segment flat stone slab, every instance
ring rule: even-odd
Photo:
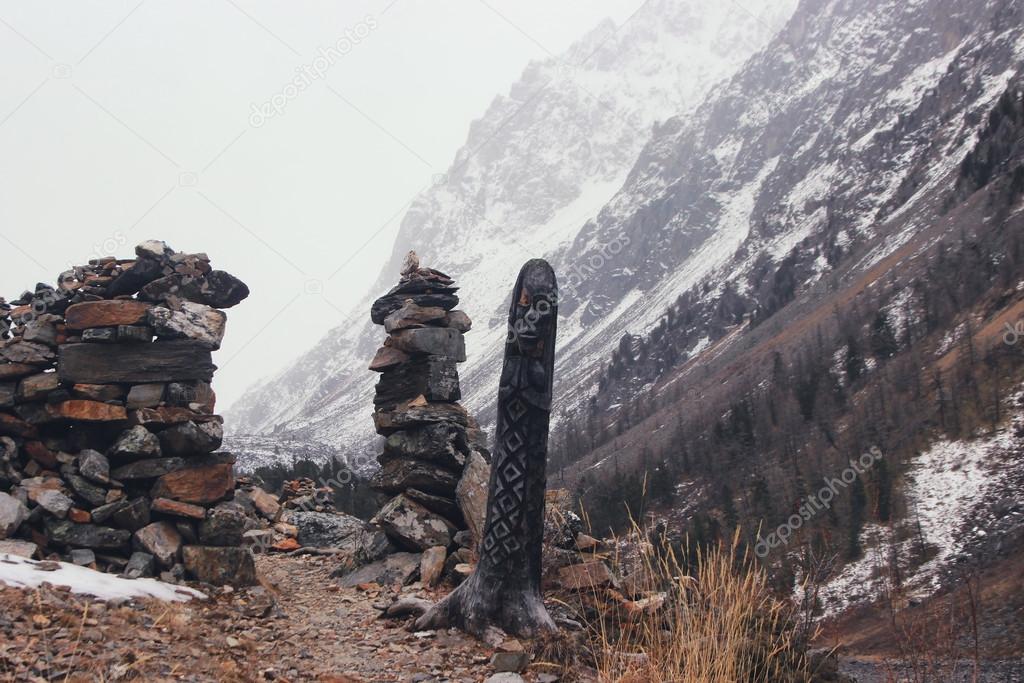
[[[194,341],[164,341],[148,344],[97,344],[83,343],[67,344],[60,347],[58,355],[58,373],[62,382],[92,384],[111,384],[115,383],[138,384],[194,380],[211,381],[216,367],[212,362],[211,351],[202,344]]]

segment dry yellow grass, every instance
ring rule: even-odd
[[[664,543],[647,544],[640,530],[634,526],[633,534],[641,551],[627,561],[617,555],[608,561],[630,587],[621,592],[601,586],[580,592],[578,609],[587,630],[591,658],[602,683],[712,683],[806,681],[810,679],[800,648],[795,647],[789,606],[771,596],[764,571],[739,554],[738,533],[731,546],[720,546],[698,554],[696,564],[687,576],[674,552]]]

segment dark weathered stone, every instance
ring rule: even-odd
[[[472,326],[471,318],[462,310],[453,310],[448,313],[444,321],[444,326],[452,328],[464,333],[469,331]]]
[[[211,381],[215,368],[211,359],[210,350],[193,341],[169,341],[152,344],[120,344],[100,345],[83,343],[62,345],[59,350],[58,372],[62,381],[77,383],[150,383],[195,380]]]
[[[223,428],[219,422],[212,421],[198,424],[190,421],[167,428],[159,433],[159,442],[164,454],[172,456],[179,455],[189,455],[210,453],[220,448],[223,438]]]
[[[456,490],[456,501],[472,537],[472,547],[477,548],[482,539],[486,516],[486,511],[488,496],[488,483],[490,479],[490,466],[479,452],[473,451],[470,455],[463,471]]]
[[[199,524],[198,533],[199,544],[210,546],[241,546],[244,533],[257,526],[253,520],[247,516],[245,510],[240,504],[230,501],[221,503],[209,510],[205,519]]]
[[[466,427],[469,422],[468,416],[464,408],[458,404],[446,403],[429,403],[416,405],[401,405],[391,410],[376,410],[373,417],[378,434],[386,436],[400,430],[406,430],[429,424],[443,422],[450,422]]]
[[[215,585],[248,586],[258,584],[254,558],[250,550],[243,548],[216,547],[185,545],[182,550],[184,566],[190,576],[199,581]]]
[[[163,266],[157,258],[140,258],[122,271],[121,275],[108,285],[107,295],[112,298],[125,295],[134,295],[147,284],[163,275]]]
[[[359,519],[349,515],[341,514],[323,513],[311,511],[294,511],[289,513],[287,520],[298,528],[298,540],[303,546],[312,547],[327,547],[338,548],[343,547],[353,535],[362,532],[366,527],[366,523]]]
[[[380,460],[384,462],[390,459],[403,457],[434,462],[447,468],[458,471],[465,467],[467,446],[464,429],[451,423],[436,423],[425,425],[417,429],[398,431],[388,436]]]
[[[173,458],[162,458],[143,460],[139,460],[117,468],[111,473],[111,477],[118,481],[125,481],[156,478],[185,466],[185,459],[175,457]]]
[[[212,270],[206,277],[206,290],[204,304],[222,309],[230,308],[238,304],[249,296],[250,291],[246,284],[233,275],[221,270]]]
[[[15,404],[15,400],[17,393],[17,383],[11,382],[0,383],[0,408],[11,407]]]
[[[351,588],[362,584],[375,583],[382,586],[403,585],[408,584],[419,569],[421,554],[403,552],[392,554],[385,558],[367,565],[343,576],[340,581],[341,586]]]
[[[533,636],[556,628],[545,607],[540,590],[544,520],[548,431],[551,407],[558,296],[554,272],[544,260],[532,260],[523,266],[512,294],[504,361],[499,389],[495,435],[495,453],[491,471],[486,523],[477,568],[465,582],[414,623],[417,630],[455,626],[480,636],[493,626],[519,636]]]
[[[65,520],[46,519],[45,524],[46,534],[50,541],[59,545],[97,549],[120,550],[127,549],[132,532],[121,529],[115,529],[88,524],[78,524]]]
[[[125,499],[121,499],[116,501],[102,505],[93,509],[91,513],[92,520],[97,524],[104,524],[113,517],[115,513],[125,508],[129,505],[129,501]]]
[[[63,322],[62,317],[51,314],[43,314],[35,316],[30,322],[26,323],[22,331],[22,340],[29,341],[45,344],[49,346],[57,346],[58,334],[57,325]]]
[[[0,341],[0,361],[18,364],[43,366],[50,365],[55,357],[54,350],[45,344],[14,339],[15,340]]]
[[[449,546],[452,535],[457,531],[449,521],[427,509],[404,494],[400,494],[387,503],[370,522],[381,528],[398,546],[415,551],[422,551],[435,546]]]
[[[165,401],[170,406],[188,408],[204,413],[211,413],[215,410],[216,397],[209,383],[198,381],[193,382],[176,382],[168,384],[165,393]]]
[[[167,522],[154,522],[136,530],[133,536],[133,544],[137,551],[142,551],[151,554],[162,567],[171,567],[177,560],[182,544],[181,536],[173,525]]]
[[[403,294],[399,293],[384,296],[377,299],[371,306],[371,319],[375,324],[383,325],[386,317],[401,308],[407,300],[412,300],[414,304],[423,307],[439,307],[449,311],[459,304],[459,299],[455,294],[445,293],[439,293]]]
[[[64,478],[69,486],[76,496],[87,502],[92,506],[99,506],[105,504],[106,501],[107,489],[97,485],[81,476],[73,474],[65,474]]]
[[[203,293],[203,282],[201,278],[178,273],[173,273],[152,281],[142,288],[139,293],[139,298],[144,301],[155,302],[165,302],[174,298],[182,299],[201,303],[205,297]]]
[[[191,421],[196,423],[215,422],[222,424],[223,418],[217,415],[198,413],[187,408],[164,406],[156,408],[143,408],[131,410],[128,415],[129,425],[139,425],[158,430],[166,426],[180,424]]]
[[[458,480],[458,475],[435,464],[407,458],[396,458],[387,461],[371,478],[370,483],[373,488],[391,494],[400,493],[409,488],[415,488],[430,494],[454,498]]]
[[[425,355],[442,356],[458,362],[466,361],[465,348],[465,342],[463,334],[457,330],[449,328],[427,327],[418,329],[406,329],[395,332],[391,336],[391,346],[412,355]]]
[[[23,379],[18,383],[17,394],[17,401],[33,401],[45,399],[51,393],[58,389],[59,383],[59,379],[55,372],[32,375]]]
[[[392,408],[399,404],[422,396],[429,401],[458,401],[461,397],[459,379],[455,361],[450,359],[432,356],[404,363],[394,368],[383,371],[375,388],[374,404],[379,407]]]
[[[402,329],[417,328],[432,324],[442,324],[448,312],[443,307],[425,307],[419,306],[410,300],[403,303],[401,307],[387,316],[384,321],[385,332],[391,333]]]
[[[224,335],[227,316],[221,311],[206,305],[187,301],[181,303],[178,310],[161,307],[156,307],[150,310],[148,318],[149,324],[160,339],[189,339],[213,350],[219,349]]]
[[[368,369],[377,372],[381,372],[387,369],[396,367],[410,359],[409,354],[389,346],[382,346],[377,352]]]
[[[87,449],[78,455],[78,470],[81,475],[88,479],[97,483],[111,483],[111,464],[103,454]]]
[[[407,489],[404,493],[407,497],[423,506],[432,512],[437,514],[443,517],[454,525],[459,526],[463,524],[462,514],[458,506],[454,500],[447,498],[426,493],[417,489]]]
[[[4,362],[0,361],[0,381],[15,379],[38,372],[40,370],[36,366],[27,364]]]
[[[111,447],[109,453],[111,457],[126,459],[146,459],[159,458],[162,454],[160,441],[157,436],[141,426],[134,426],[123,432]]]
[[[0,539],[6,539],[14,534],[28,516],[29,512],[24,503],[4,492],[0,492]]]
[[[143,497],[130,500],[128,504],[118,508],[111,516],[111,521],[113,525],[119,528],[127,529],[134,532],[150,524],[151,518],[149,500]]]
[[[155,570],[155,558],[151,554],[137,551],[132,553],[131,556],[122,573],[125,578],[134,579],[149,577],[153,577]]]

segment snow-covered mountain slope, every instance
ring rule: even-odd
[[[686,119],[705,96],[763,46],[791,15],[796,0],[749,0],[741,4],[686,0],[652,0],[620,28],[606,21],[563,55],[530,65],[506,97],[498,97],[481,118],[471,125],[467,141],[444,178],[415,201],[404,218],[392,257],[373,289],[375,297],[396,281],[400,260],[410,248],[420,253],[423,263],[450,273],[462,288],[463,307],[472,317],[475,327],[468,335],[468,362],[460,368],[469,409],[482,411],[496,388],[505,299],[521,262],[541,254],[564,264],[566,251],[580,242],[580,228],[623,186],[655,123],[673,117]],[[227,412],[227,425],[232,434],[273,434],[346,446],[356,450],[371,443],[372,431],[369,416],[374,378],[365,368],[383,334],[367,320],[363,325],[338,327],[287,370],[257,386]],[[372,297],[355,308],[357,314],[367,311]],[[245,444],[234,442],[243,458]]]
[[[718,306],[724,281],[756,301],[771,300],[771,282],[762,281],[788,256],[814,279],[831,269],[820,243],[835,255],[875,241],[879,243],[860,266],[865,269],[902,244],[936,214],[935,189],[941,182],[951,188],[959,164],[975,144],[986,114],[1021,67],[1024,42],[1019,6],[1010,0],[950,0],[821,2],[804,0],[785,29],[729,83],[715,91],[692,116],[675,118],[660,126],[643,151],[625,186],[561,255],[555,270],[571,273],[576,264],[601,264],[586,272],[560,311],[567,316],[559,357],[562,400],[571,406],[593,390],[593,374],[625,332],[648,333],[679,295],[704,282],[708,307]],[[629,242],[614,255],[609,248],[626,238]]]

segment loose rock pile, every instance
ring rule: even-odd
[[[439,271],[421,267],[414,253],[409,253],[398,284],[371,306],[371,319],[389,334],[369,368],[381,374],[376,386],[374,421],[377,432],[388,439],[379,460],[381,467],[370,482],[375,489],[393,496],[371,521],[400,549],[423,554],[423,571],[433,583],[445,569],[472,561],[471,549],[479,540],[484,521],[489,467],[484,437],[472,417],[458,403],[461,395],[456,364],[466,360],[463,334],[472,326],[467,314],[455,309],[459,302],[453,280]],[[450,558],[446,552],[461,545]]]
[[[241,548],[243,534],[252,527],[251,516],[234,496],[233,455],[220,452],[223,419],[214,413],[216,397],[210,384],[215,370],[210,353],[221,345],[227,316],[221,309],[233,307],[250,294],[245,284],[228,273],[213,269],[206,254],[176,253],[161,241],[140,243],[134,260],[96,259],[61,274],[56,288],[41,283],[8,305],[0,299],[0,527],[0,551],[60,558],[137,578],[161,572],[164,579],[192,578],[217,584],[254,582],[255,575],[251,552]]]

